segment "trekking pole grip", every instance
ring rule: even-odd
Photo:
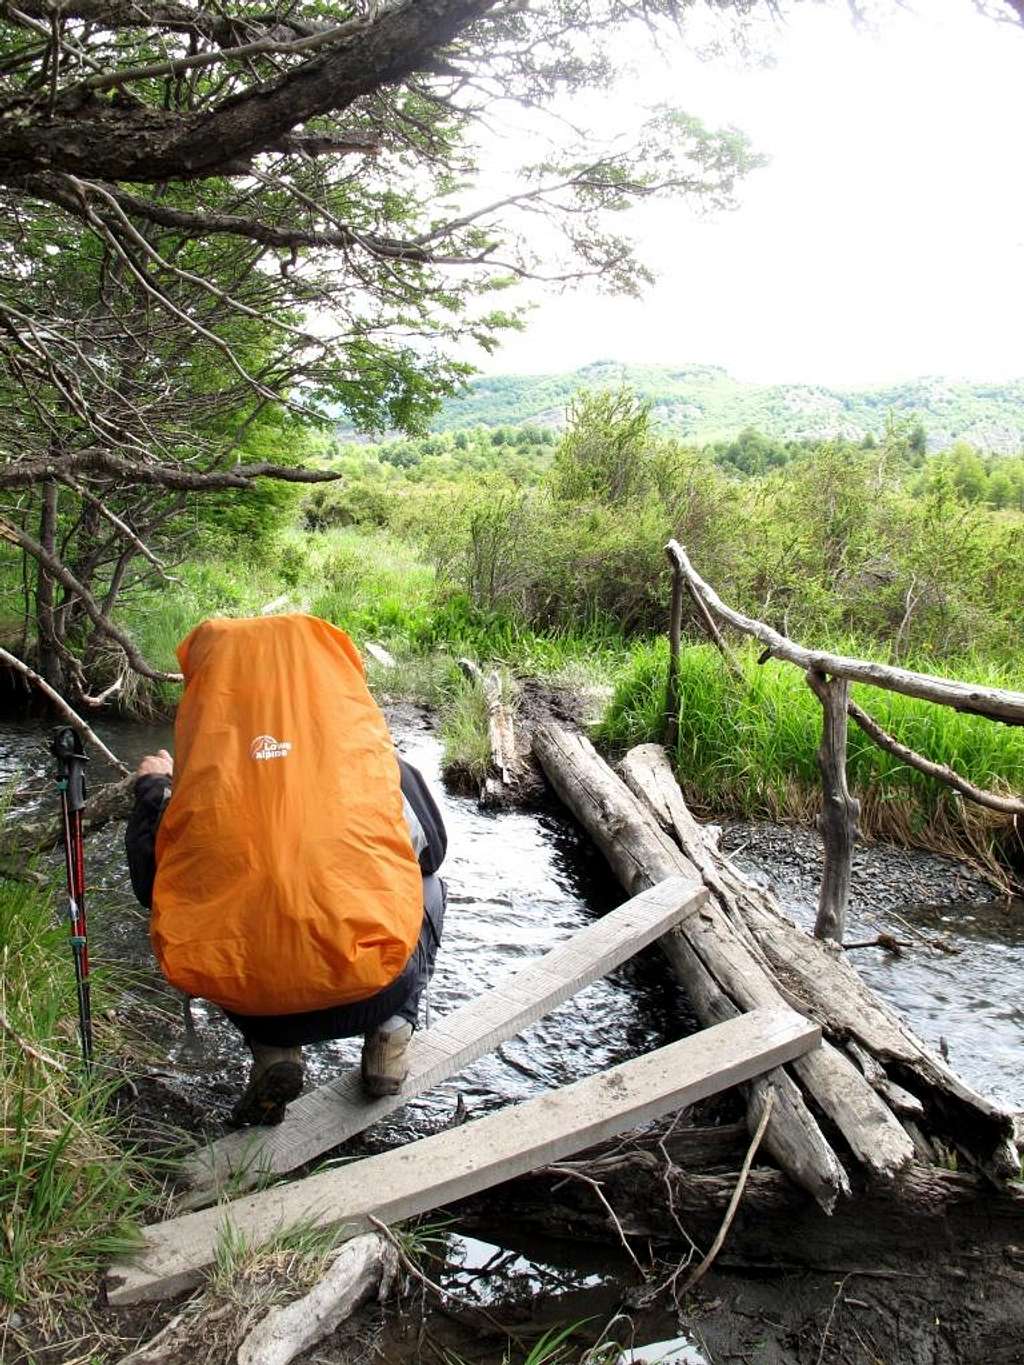
[[[88,761],[81,736],[72,726],[66,726],[55,729],[51,745],[51,751],[57,759],[58,784],[65,795],[69,813],[84,809],[86,794],[85,765]]]

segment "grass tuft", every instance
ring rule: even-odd
[[[464,784],[471,789],[479,786],[488,774],[491,762],[491,747],[489,734],[487,705],[481,685],[475,680],[461,679],[452,691],[441,709],[440,731],[443,753],[444,772],[460,785]]]
[[[0,1154],[0,1217],[4,1242],[0,1263],[0,1298],[10,1306],[29,1306],[36,1321],[53,1326],[67,1303],[93,1297],[91,1276],[112,1257],[126,1253],[138,1244],[137,1221],[160,1200],[161,1184],[157,1163],[119,1145],[110,1101],[119,1078],[84,1083],[80,1056],[73,965],[65,927],[56,927],[55,897],[38,888],[0,881]],[[93,976],[97,1057],[109,1054],[116,1040],[103,1015],[103,976]]]

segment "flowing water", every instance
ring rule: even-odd
[[[449,886],[449,909],[429,1006],[439,1015],[448,1012],[623,899],[603,861],[570,819],[557,807],[533,812],[484,812],[474,800],[444,793],[440,780],[440,747],[424,714],[406,708],[390,718],[398,747],[424,773],[440,800],[449,832],[449,856],[443,871]],[[948,1044],[952,1060],[973,1085],[1019,1106],[1024,1106],[1020,1059],[1024,1052],[1024,905],[1001,903],[958,904],[952,873],[948,902],[872,909],[852,907],[849,939],[870,938],[881,928],[900,937],[941,936],[956,954],[915,948],[899,959],[877,949],[859,952],[855,961],[867,980],[933,1045]],[[684,1035],[695,1026],[686,1002],[655,950],[648,950],[608,978],[584,990],[539,1023],[431,1094],[412,1103],[390,1125],[388,1140],[425,1131],[450,1116],[459,1094],[471,1115],[559,1086]],[[149,1009],[166,1011],[157,1035],[168,1040],[167,1069],[193,1080],[215,1110],[224,1106],[244,1072],[244,1051],[235,1033],[212,1005],[194,1003],[202,1052],[185,1047],[178,996],[164,987],[151,962],[145,915],[130,894],[118,824],[89,839],[90,929],[97,963],[106,956],[135,967],[139,993]],[[0,780],[30,779],[45,800],[52,799],[45,731],[26,721],[0,725]],[[172,743],[170,727],[121,724],[103,731],[111,747],[127,762]],[[343,1040],[308,1050],[310,1079],[318,1083],[357,1059],[358,1041]],[[813,920],[813,876],[776,879],[776,888],[790,912],[807,925]],[[900,866],[911,867],[913,855],[900,854]],[[756,852],[739,859],[756,869]]]
[[[445,794],[440,784],[440,746],[423,719],[408,711],[392,722],[401,753],[421,769],[441,801],[449,837],[449,855],[443,871],[450,892],[443,942],[429,996],[429,1009],[439,1016],[452,1010],[623,899],[599,855],[560,812],[484,812],[474,800]],[[450,1118],[459,1096],[470,1115],[562,1085],[680,1037],[695,1026],[686,1003],[655,950],[649,950],[606,979],[585,989],[544,1019],[427,1096],[417,1099],[374,1134],[387,1142],[423,1133]],[[188,1048],[180,1024],[180,999],[163,985],[152,965],[144,911],[135,902],[128,884],[119,824],[91,837],[88,846],[90,936],[97,965],[106,956],[135,967],[141,995],[149,1009],[164,1011],[157,1034],[170,1040],[166,1065],[201,1103],[220,1111],[244,1077],[246,1053],[237,1034],[214,1007],[198,1000],[192,1004],[202,1052]],[[39,775],[48,765],[41,732],[26,725],[0,728],[0,777],[20,768]],[[104,732],[104,738],[126,763],[173,742],[169,728],[122,725]],[[309,1080],[318,1084],[357,1061],[360,1039],[325,1043],[305,1050]]]

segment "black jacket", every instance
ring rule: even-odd
[[[145,775],[137,779],[135,786],[135,804],[126,826],[125,844],[131,884],[138,899],[147,909],[151,908],[156,868],[155,845],[158,826],[171,791],[171,780],[165,776]],[[444,859],[447,848],[447,836],[441,814],[425,780],[416,768],[398,755],[402,791],[418,819],[426,837],[426,845],[418,856],[423,876],[437,873]]]

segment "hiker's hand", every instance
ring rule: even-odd
[[[158,754],[145,756],[140,762],[137,769],[137,776],[156,775],[171,777],[173,773],[173,759],[170,753],[165,749],[161,749]]]

